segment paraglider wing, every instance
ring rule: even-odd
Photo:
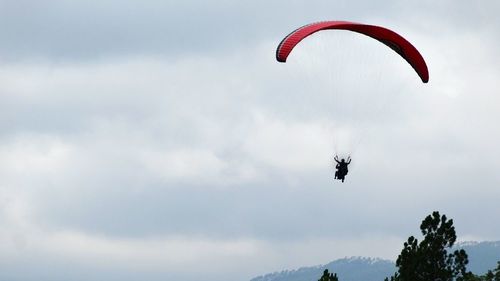
[[[286,62],[288,56],[296,45],[305,38],[318,31],[332,29],[347,30],[359,33],[373,38],[381,42],[391,48],[407,61],[414,69],[424,83],[427,83],[429,79],[428,69],[425,60],[416,48],[407,40],[395,32],[383,27],[344,21],[325,21],[306,25],[297,29],[284,38],[279,45],[276,51],[276,59],[280,62]]]

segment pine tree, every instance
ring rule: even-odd
[[[339,281],[339,280],[336,273],[329,273],[327,268],[326,270],[325,268],[323,275],[318,281]]]
[[[466,270],[466,266],[468,262],[468,256],[464,250],[458,250],[448,254],[448,250],[453,246],[457,239],[455,229],[453,225],[453,220],[448,220],[445,215],[441,215],[436,211],[424,219],[420,227],[422,233],[424,237],[420,244],[417,238],[412,236],[404,243],[404,247],[396,262],[399,271],[389,280],[394,281],[453,281],[474,280],[470,274]]]

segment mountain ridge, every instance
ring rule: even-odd
[[[305,267],[301,267],[297,269],[291,269],[265,274],[251,279],[250,281],[313,281],[318,280],[324,270],[327,269],[331,272],[337,273],[340,281],[383,281],[385,277],[392,276],[397,269],[394,261],[375,257],[350,256],[335,260],[326,264]],[[483,274],[496,267],[496,262],[500,260],[500,241],[463,241],[456,244],[452,250],[459,249],[465,249],[469,256],[469,263],[467,269],[476,274]]]

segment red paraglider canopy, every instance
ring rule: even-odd
[[[306,25],[297,29],[283,39],[276,50],[276,57],[279,62],[285,62],[288,56],[296,45],[305,38],[314,33],[323,30],[334,29],[347,30],[363,34],[379,41],[391,48],[404,58],[415,70],[420,77],[423,83],[427,83],[429,79],[428,69],[425,60],[416,48],[407,40],[398,34],[388,29],[383,27],[344,21],[325,21]]]

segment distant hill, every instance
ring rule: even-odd
[[[383,281],[385,277],[390,276],[397,270],[393,261],[376,258],[358,257],[350,257],[336,260],[325,265],[321,265],[310,267],[304,267],[293,270],[286,270],[268,274],[251,279],[250,281],[317,281],[326,268],[331,272],[336,272],[341,281]],[[487,270],[495,268],[497,261],[500,261],[500,241],[495,242],[468,242],[458,243],[455,248],[461,248],[465,249],[469,256],[469,262],[468,269],[476,274],[484,274]]]
[[[484,274],[489,270],[494,269],[497,265],[497,261],[500,261],[500,241],[493,242],[466,242],[458,243],[456,247],[461,248],[465,250],[469,256],[469,263],[467,267],[469,270],[476,274]]]
[[[325,265],[321,265],[313,267],[305,267],[295,270],[288,270],[269,274],[252,279],[251,281],[317,281],[325,269],[329,269],[330,272],[336,272],[341,281],[357,281],[361,280],[366,281],[383,281],[385,277],[392,275],[396,270],[394,262],[387,260],[359,257],[353,257],[336,260]]]

